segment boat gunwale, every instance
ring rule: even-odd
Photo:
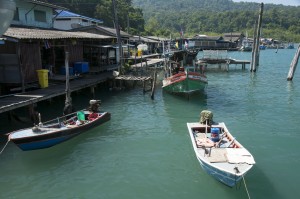
[[[99,117],[94,120],[84,124],[78,126],[61,128],[57,128],[57,131],[47,132],[38,134],[38,133],[34,135],[32,134],[26,136],[13,138],[11,135],[22,131],[29,130],[33,127],[25,128],[8,133],[5,135],[8,135],[10,140],[11,140],[17,144],[25,142],[26,140],[39,141],[43,140],[44,139],[49,139],[47,138],[48,136],[50,140],[56,137],[64,134],[69,135],[75,135],[79,133],[77,132],[83,129],[88,129],[98,124],[98,123],[101,124],[101,122],[106,121],[106,117],[110,118],[110,113],[108,112],[98,112],[101,113],[100,117]],[[59,123],[55,122],[46,126],[50,126],[59,125]],[[48,127],[41,127],[42,129]],[[73,131],[75,132],[71,133],[69,133]]]
[[[209,162],[207,159],[203,158],[205,156],[200,155],[199,149],[202,149],[198,147],[197,147],[195,139],[193,132],[192,132],[194,128],[204,127],[205,129],[205,125],[203,124],[198,123],[194,122],[195,123],[187,123],[187,125],[194,150],[194,151],[196,154],[198,160],[200,161],[200,160],[207,164],[224,172],[232,174],[232,175],[241,176],[245,175],[253,166],[255,164],[249,164],[243,163],[248,166],[244,168],[246,169],[243,169],[243,172],[237,173],[227,170],[222,167],[219,167],[218,164]],[[211,128],[216,127],[223,128],[226,133],[233,138],[234,138],[227,128],[224,122],[218,122],[220,123],[215,123],[210,126]],[[241,144],[235,139],[234,141],[235,143],[240,145],[239,149],[240,148],[243,148],[248,151],[251,155],[253,157],[251,153]],[[227,164],[233,164],[237,165],[240,163],[228,163],[227,161]],[[196,125],[195,124],[200,125],[196,127],[195,127],[191,125]]]

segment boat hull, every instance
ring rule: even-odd
[[[190,73],[187,75],[184,73],[180,74],[178,74],[168,78],[167,77],[164,81],[163,79],[163,90],[172,93],[186,93],[188,94],[201,91],[204,90],[207,84],[207,78],[203,75],[192,73]]]
[[[51,133],[41,133],[37,135],[31,136],[17,137],[13,138],[13,133],[21,132],[23,131],[25,135],[26,130],[27,131],[32,131],[32,129],[26,129],[15,132],[14,132],[10,135],[11,139],[21,150],[26,151],[47,148],[51,147],[66,141],[86,131],[102,124],[110,120],[111,115],[107,112],[106,112],[97,119],[86,124],[69,128],[70,127],[62,127],[58,129],[60,130],[49,132]]]
[[[226,185],[230,187],[234,187],[237,183],[238,182],[241,180],[242,176],[235,175],[218,169],[208,164],[201,160],[201,158],[197,157],[198,160],[200,164],[203,169],[203,170],[216,179]]]
[[[15,143],[20,149],[24,151],[35,150],[39,149],[48,148],[63,142],[68,140],[77,135],[69,135],[67,136],[59,137],[55,137],[45,140],[34,141],[28,140],[22,140],[24,141],[19,143],[15,142]]]

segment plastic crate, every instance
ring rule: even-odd
[[[75,62],[74,65],[74,72],[77,73],[88,73],[89,71],[89,63],[87,62]]]

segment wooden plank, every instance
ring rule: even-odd
[[[35,103],[55,97],[60,96],[65,94],[65,85],[66,84],[62,83],[61,84],[49,85],[49,87],[45,88],[18,94],[5,96],[0,97],[0,113],[6,112]],[[94,86],[98,84],[106,81],[113,78],[112,72],[111,71],[109,72],[103,73],[96,75],[90,75],[82,77],[70,82],[70,88],[71,92]]]
[[[199,65],[200,64],[202,63],[213,64],[220,64],[224,63],[225,65],[225,63],[234,64],[250,64],[250,61],[246,60],[242,60],[230,59],[202,59],[198,60]]]
[[[136,76],[131,76],[121,75],[123,76],[119,76],[114,79],[116,79],[120,80],[135,81],[143,81],[151,79],[151,77],[145,76],[147,77],[143,76],[138,76],[140,77]]]
[[[143,62],[136,64],[130,66],[133,68],[139,68],[143,67],[150,66],[157,64],[163,63],[164,59],[150,59],[148,60],[146,61],[148,62]]]

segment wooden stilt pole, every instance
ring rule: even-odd
[[[94,100],[95,98],[95,86],[91,86],[93,87],[90,87],[93,98]]]
[[[255,73],[256,69],[256,64],[254,64],[255,62],[255,56],[256,58],[255,52],[256,46],[256,42],[257,34],[256,36],[257,30],[258,22],[256,19],[254,29],[253,42],[252,49],[251,60],[250,67],[250,71],[254,71]]]
[[[294,73],[296,69],[298,62],[300,54],[300,45],[299,45],[295,55],[291,63],[290,68],[288,75],[287,80],[290,81],[293,79]]]
[[[16,49],[16,50],[18,57],[19,67],[21,76],[19,77],[21,78],[22,92],[23,94],[25,91],[25,74],[24,67],[22,62],[23,62],[21,55],[20,42],[17,42]]]
[[[124,89],[123,88],[124,81],[122,80],[120,80],[120,90]]]
[[[256,66],[260,65],[259,64],[259,50],[260,36],[261,30],[262,18],[264,5],[262,2],[261,5],[260,12],[258,20],[257,27],[255,30],[255,37],[253,49],[252,58],[251,67],[250,71],[255,72],[256,72]]]
[[[29,115],[31,120],[34,124],[38,124],[39,121],[38,118],[39,113],[36,111],[36,106],[38,105],[34,104],[30,104],[29,107]]]
[[[155,68],[154,75],[152,85],[151,99],[153,100],[154,98],[155,88],[156,82],[157,72]]]
[[[69,52],[65,52],[65,62],[66,78],[66,91],[65,106],[63,112],[65,115],[69,114],[74,111],[73,110],[71,95],[70,89],[69,76]]]
[[[118,20],[117,7],[117,2],[114,0],[112,0],[112,3],[114,15],[114,20],[116,32],[118,47],[119,55],[118,70],[119,74],[121,72],[121,68],[123,65],[123,53],[121,37],[120,32],[120,28]]]
[[[116,79],[113,79],[113,84],[112,88],[115,89],[116,89]]]

